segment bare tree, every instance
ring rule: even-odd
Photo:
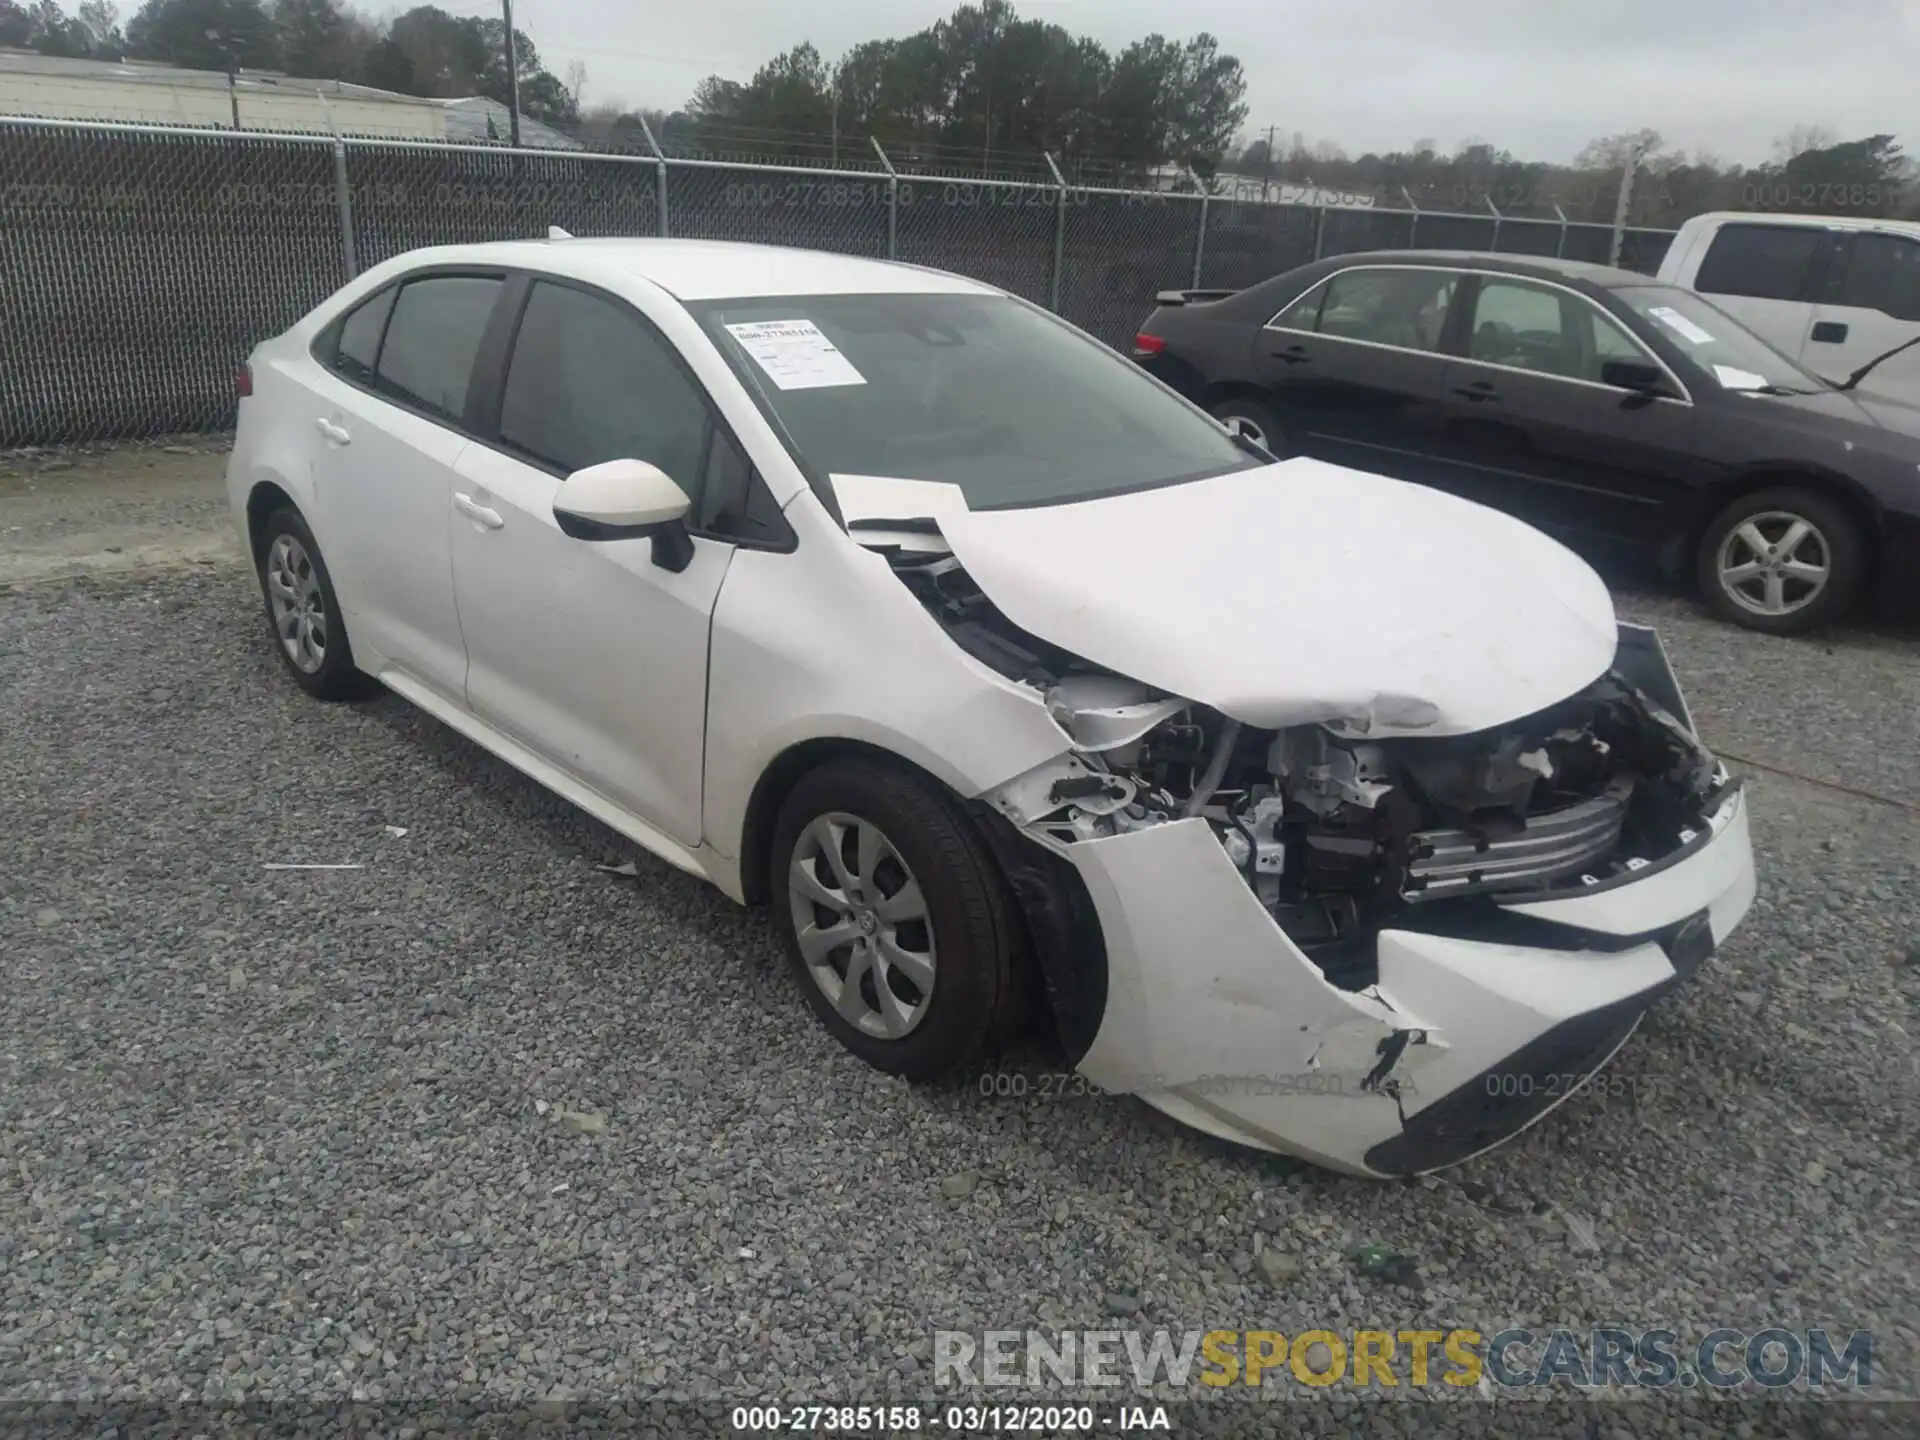
[[[1804,124],[1795,126],[1784,135],[1776,138],[1774,145],[1776,163],[1783,165],[1804,153],[1831,148],[1836,142],[1836,135],[1825,126],[1814,124]]]
[[[587,67],[583,61],[576,59],[569,63],[565,76],[566,86],[572,94],[576,108],[584,112],[584,94],[588,76]]]
[[[1576,170],[1610,171],[1620,169],[1636,156],[1641,163],[1652,164],[1663,143],[1660,131],[1650,128],[1595,138],[1574,157],[1573,165]]]

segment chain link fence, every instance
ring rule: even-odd
[[[1612,238],[1605,226],[1400,210],[1301,206],[1173,193],[895,173],[888,169],[794,169],[693,159],[0,118],[0,448],[217,430],[232,426],[234,372],[257,342],[286,328],[359,270],[421,245],[543,236],[552,224],[579,236],[658,235],[750,241],[896,259],[962,273],[1047,306],[1111,345],[1125,346],[1162,288],[1245,286],[1325,255],[1414,246],[1607,260]],[[1671,232],[1627,230],[1621,264],[1655,270]]]

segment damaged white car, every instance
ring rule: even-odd
[[[1653,633],[1617,623],[1602,582],[1566,549],[1513,519],[1440,493],[1303,459],[1276,463],[1113,353],[1028,302],[944,273],[749,245],[556,239],[414,252],[380,265],[250,357],[229,478],[234,515],[258,563],[272,635],[295,680],[319,696],[347,695],[376,678],[657,854],[747,902],[770,902],[811,1006],[846,1047],[885,1071],[927,1079],[971,1066],[1021,1017],[1043,1016],[1078,1071],[1211,1133],[1360,1174],[1402,1176],[1458,1162],[1512,1135],[1575,1091],[1741,920],[1755,889],[1743,794],[1700,742]]]

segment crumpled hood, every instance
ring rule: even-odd
[[[969,511],[956,486],[870,477],[833,477],[846,519],[934,517],[953,554],[989,599],[1016,625],[1096,664],[1262,729],[1341,720],[1379,734],[1463,735],[1511,721],[1575,693],[1606,671],[1616,651],[1617,631],[1610,595],[1594,571],[1564,547],[1516,519],[1440,492],[1310,459],[1294,459],[1218,477],[1089,501],[1011,510]]]

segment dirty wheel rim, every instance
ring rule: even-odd
[[[912,1032],[923,1021],[935,986],[936,956],[930,918],[919,883],[893,844],[874,823],[840,811],[817,816],[801,833],[793,851],[788,886],[795,935],[809,974],[840,1017],[874,1038],[897,1040]]]
[[[301,542],[294,535],[278,535],[270,546],[266,568],[266,587],[275,629],[292,664],[304,674],[316,673],[325,662],[329,637],[329,620],[316,567]]]
[[[1229,432],[1247,440],[1265,449],[1270,447],[1268,438],[1263,428],[1257,421],[1242,415],[1229,415],[1221,418]]]
[[[1736,525],[1721,542],[1715,563],[1721,588],[1731,601],[1753,614],[1770,617],[1788,616],[1811,605],[1825,590],[1831,578],[1832,560],[1829,544],[1822,531],[1802,515],[1779,510],[1756,513]]]

